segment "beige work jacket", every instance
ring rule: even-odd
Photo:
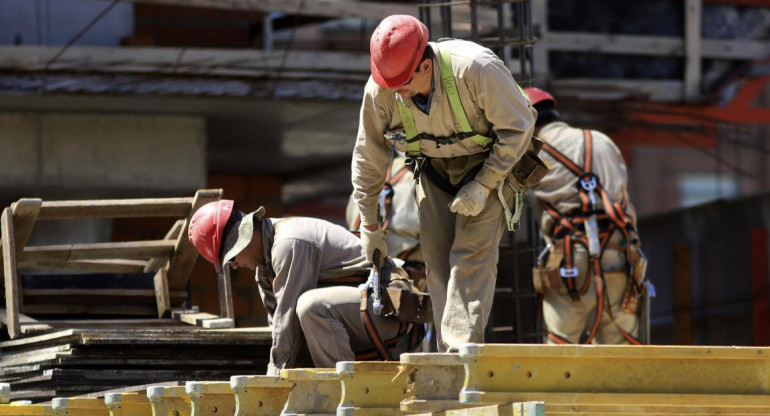
[[[296,310],[297,299],[305,292],[315,288],[325,280],[351,276],[367,276],[372,266],[366,259],[359,239],[343,227],[320,219],[301,217],[290,217],[283,219],[270,218],[262,221],[262,235],[266,264],[258,268],[257,273],[260,294],[268,314],[268,322],[272,330],[272,344],[268,374],[277,375],[280,369],[293,366],[298,354],[304,346],[304,339]]]
[[[352,180],[355,198],[361,211],[363,225],[377,224],[377,199],[385,178],[387,161],[393,148],[403,152],[407,150],[406,140],[392,140],[385,137],[386,133],[404,131],[396,100],[402,100],[413,113],[417,131],[440,137],[452,136],[462,131],[453,114],[453,112],[441,81],[438,58],[438,50],[449,49],[453,70],[461,102],[470,125],[478,133],[489,137],[494,133],[497,137],[475,180],[491,188],[496,187],[506,176],[527,149],[534,126],[536,113],[518,87],[510,72],[493,52],[472,42],[460,40],[451,40],[438,43],[428,43],[434,52],[433,93],[428,115],[418,109],[411,99],[404,100],[393,90],[380,87],[370,78],[366,85],[360,114],[359,129],[352,161]],[[422,140],[419,147],[424,155],[434,158],[450,158],[482,153],[488,151],[468,138],[454,144],[437,146],[435,141]]]
[[[633,207],[628,199],[627,189],[627,168],[620,151],[611,139],[601,132],[592,130],[593,144],[593,165],[592,170],[598,177],[602,186],[610,199],[614,202],[619,202],[625,199],[628,204],[627,212],[636,226],[636,217]],[[560,213],[565,214],[580,208],[580,202],[577,186],[578,178],[563,165],[544,151],[541,151],[539,155],[550,167],[548,174],[536,185],[531,188],[536,198],[544,201],[555,207]],[[541,128],[538,137],[559,151],[582,168],[584,164],[584,142],[582,129],[574,128],[561,121],[547,124]],[[543,212],[541,224],[545,234],[549,236],[554,220],[547,212]]]

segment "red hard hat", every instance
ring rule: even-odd
[[[524,88],[525,92],[529,98],[532,106],[544,101],[551,101],[556,108],[556,99],[547,92],[541,89],[533,87],[528,88]]]
[[[373,79],[378,85],[388,88],[397,88],[408,82],[419,63],[428,42],[429,34],[427,27],[415,17],[407,15],[393,15],[384,19],[377,27],[373,33],[370,42],[371,59],[370,63]]]
[[[219,255],[225,226],[233,210],[234,201],[230,200],[221,200],[208,203],[198,209],[191,218],[188,233],[189,240],[194,246],[203,258],[214,264],[216,269],[219,270]]]

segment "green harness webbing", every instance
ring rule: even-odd
[[[461,103],[454,75],[452,69],[450,52],[447,50],[440,50],[438,55],[441,78],[457,123],[458,123],[465,134],[474,134],[467,137],[481,146],[485,148],[491,144],[493,139],[476,133],[471,127]],[[417,157],[421,155],[420,146],[420,140],[412,112],[405,106],[401,100],[397,100],[398,107],[405,133],[407,137],[407,157]]]

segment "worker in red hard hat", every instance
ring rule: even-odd
[[[560,120],[556,100],[550,93],[538,88],[525,88],[526,92],[538,113],[534,134],[545,142],[541,155],[550,166],[548,174],[531,190],[543,207],[541,226],[548,247],[542,253],[533,272],[533,282],[537,291],[542,294],[544,324],[547,343],[639,344],[640,340],[639,308],[648,285],[644,277],[646,265],[636,230],[636,215],[628,196],[626,165],[619,150],[609,137],[599,131],[575,128]]]
[[[362,294],[357,285],[367,280],[372,266],[366,259],[359,239],[341,226],[319,219],[302,217],[266,218],[263,206],[248,214],[233,209],[233,200],[220,200],[205,205],[196,211],[191,219],[188,236],[191,242],[205,259],[213,263],[218,271],[226,267],[253,270],[256,278],[272,331],[272,344],[267,375],[278,375],[281,369],[306,365],[301,359],[308,351],[315,367],[334,367],[338,361],[373,359],[380,356],[368,331],[378,332],[388,354],[395,355],[395,344],[407,335],[416,336],[403,349],[408,350],[419,342],[420,326],[407,325],[392,317],[380,316],[371,312],[371,301],[367,306],[366,318],[370,321],[364,325],[364,315],[360,312]],[[400,276],[405,272],[387,259],[388,271]]]
[[[439,351],[452,350],[467,342],[483,342],[485,327],[490,316],[496,278],[499,242],[506,225],[514,228],[520,213],[513,201],[521,201],[522,184],[511,172],[529,149],[536,115],[507,67],[491,50],[463,39],[429,42],[429,32],[424,24],[412,16],[392,15],[383,20],[374,31],[370,40],[371,76],[364,90],[357,138],[352,161],[352,181],[362,220],[362,240],[369,260],[374,250],[386,251],[385,237],[378,223],[378,199],[391,153],[403,152],[416,168],[416,197],[419,208],[420,241],[427,270],[427,285],[432,298]]]

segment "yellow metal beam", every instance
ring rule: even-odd
[[[337,412],[338,416],[356,415],[361,416],[381,416],[405,414],[400,411],[400,404],[407,396],[407,373],[400,371],[400,362],[373,362],[338,362],[336,368],[342,387],[342,395]]]
[[[400,358],[401,367],[408,376],[407,396],[401,403],[401,410],[409,412],[437,412],[446,410],[477,406],[473,404],[460,404],[459,395],[464,383],[465,375],[464,363],[458,354],[424,353],[414,353],[412,354],[402,354]]]
[[[185,387],[177,386],[154,386],[147,389],[147,397],[151,404],[153,411],[153,416],[191,416],[191,401],[185,390]]]
[[[51,406],[53,409],[55,415],[60,416],[110,416],[110,412],[102,399],[92,398],[54,398]]]
[[[272,416],[280,414],[284,408],[289,395],[292,389],[292,384],[278,377],[266,376],[232,376],[230,382],[230,386],[235,396],[236,406],[235,416]]]
[[[146,394],[134,393],[107,393],[104,398],[105,404],[110,411],[110,416],[153,416],[152,412],[152,408]]]
[[[546,410],[550,416],[551,412],[562,413],[595,414],[605,415],[610,413],[623,414],[668,414],[672,415],[693,414],[766,415],[770,414],[770,395],[734,395],[712,394],[643,394],[621,393],[512,393],[511,397],[523,401],[542,401],[546,403]]]
[[[341,396],[341,389],[339,376],[334,369],[289,369],[281,370],[280,375],[281,379],[292,383],[293,387],[287,401],[282,416],[289,416],[310,415],[319,416],[323,415],[336,416]]]
[[[0,407],[0,416],[55,416],[56,414],[50,405],[30,404],[2,404]]]
[[[544,402],[523,402],[521,403],[511,403],[505,404],[470,407],[459,409],[449,409],[444,411],[416,414],[411,416],[542,416],[546,415]],[[547,416],[551,416],[550,412]],[[607,416],[603,414],[600,416]]]
[[[619,346],[541,345],[466,344],[460,348],[460,355],[466,365],[466,380],[459,400],[464,403],[511,403],[515,394],[530,392],[704,394],[733,394],[760,395],[770,393],[770,348],[750,347]]]
[[[187,393],[192,403],[192,416],[210,416],[233,415],[235,412],[235,398],[229,382],[209,382],[187,381],[185,388]]]

